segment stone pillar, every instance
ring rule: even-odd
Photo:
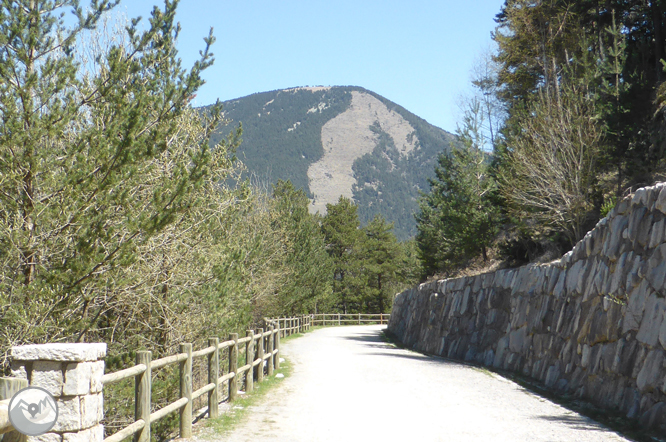
[[[28,437],[27,442],[102,442],[104,438],[104,430],[100,423],[103,418],[103,409],[102,378],[104,374],[104,363],[103,359],[106,355],[106,343],[59,344],[20,345],[11,349],[11,376],[28,380],[29,385],[43,388],[51,393],[57,401],[59,418],[50,432],[40,436]]]

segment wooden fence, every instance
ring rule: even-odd
[[[389,314],[315,314],[284,318],[264,318],[266,329],[248,330],[242,339],[235,333],[230,334],[226,341],[220,343],[218,338],[209,338],[207,348],[193,351],[191,343],[180,344],[180,353],[152,361],[152,351],[137,351],[136,365],[111,373],[103,374],[102,384],[106,386],[131,378],[135,379],[135,413],[134,422],[105,438],[103,442],[119,442],[133,435],[134,442],[149,442],[151,438],[150,425],[169,415],[179,412],[180,438],[191,437],[193,420],[192,402],[207,393],[208,399],[207,415],[212,418],[219,417],[218,404],[224,400],[232,401],[236,398],[240,381],[245,373],[245,392],[251,392],[255,383],[264,381],[264,367],[269,377],[280,366],[280,338],[308,330],[315,325],[331,326],[338,325],[376,323],[383,324],[388,322]],[[153,371],[173,364],[179,364],[180,390],[179,399],[157,410],[152,412],[151,388]],[[193,359],[207,357],[207,384],[193,392]],[[7,407],[11,394],[8,390],[0,398],[0,434],[12,430],[7,417]],[[228,351],[228,370],[220,366],[220,352]],[[245,365],[238,367],[238,354],[245,352]],[[225,399],[221,397],[226,383],[228,395]]]
[[[359,314],[318,314],[310,315],[312,325],[328,326],[339,325],[354,325],[369,324],[373,323],[378,324],[387,324],[391,314]]]
[[[245,392],[252,392],[254,383],[263,381],[265,367],[269,377],[279,368],[280,360],[279,355],[280,329],[270,323],[268,330],[260,329],[247,331],[246,336],[240,339],[236,333],[230,334],[228,340],[220,343],[218,338],[209,338],[208,347],[196,351],[192,351],[192,344],[186,343],[180,345],[180,353],[152,361],[150,351],[137,351],[136,365],[113,373],[105,374],[102,381],[105,386],[133,377],[135,381],[135,422],[103,440],[106,442],[119,442],[133,434],[135,442],[150,442],[150,425],[168,415],[178,412],[180,416],[180,438],[186,438],[192,435],[192,402],[204,394],[208,395],[208,417],[214,418],[219,416],[218,404],[222,401],[221,394],[223,385],[227,384],[228,395],[226,399],[232,401],[236,398],[241,375],[245,373]],[[179,364],[180,382],[180,398],[172,403],[158,410],[151,412],[151,383],[152,371],[173,364]],[[208,384],[193,392],[192,371],[193,359],[207,356]],[[224,374],[224,369],[220,367],[220,351],[228,351],[228,369]],[[238,368],[238,354],[246,352],[246,364]]]
[[[313,314],[287,318],[264,318],[265,324],[271,324],[280,329],[282,338],[301,331],[309,330],[313,326],[359,325],[364,324],[387,324],[391,314],[347,314],[335,313],[333,314]]]

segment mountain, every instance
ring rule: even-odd
[[[311,211],[325,213],[327,203],[336,203],[340,195],[352,198],[358,206],[361,223],[368,223],[378,212],[395,225],[394,232],[402,241],[415,235],[416,227],[413,215],[418,209],[417,201],[420,190],[428,191],[427,179],[433,176],[438,153],[448,149],[455,136],[430,124],[393,102],[371,91],[358,87],[300,87],[289,89],[258,93],[223,103],[226,122],[217,129],[210,142],[215,143],[243,122],[243,141],[237,153],[252,174],[262,181],[273,183],[280,179],[292,181],[296,187],[303,187],[312,200]]]

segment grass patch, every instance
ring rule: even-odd
[[[495,377],[494,373],[490,370],[484,366],[473,366],[472,368],[477,371],[481,373],[491,377]]]
[[[237,396],[237,398],[231,405],[231,409],[217,417],[219,418],[206,420],[206,427],[219,434],[227,433],[235,428],[235,426],[242,422],[248,411],[251,406],[255,405],[264,398],[267,393],[275,388],[289,376],[292,374],[292,367],[289,361],[285,359],[285,361],[280,363],[280,369],[274,371],[274,375],[270,377],[265,376],[263,383],[255,383],[253,392]],[[279,373],[283,374],[285,378],[278,378],[274,376]]]
[[[215,419],[206,419],[205,424],[206,428],[210,429],[218,434],[225,434],[234,429],[237,425],[243,421],[247,414],[250,407],[259,403],[266,395],[269,392],[278,386],[292,373],[292,365],[288,359],[284,358],[284,361],[280,363],[280,369],[274,371],[273,376],[269,377],[265,374],[263,383],[254,383],[253,392],[238,395],[236,400],[231,404],[231,408]],[[317,328],[312,329],[302,333],[296,333],[286,337],[280,338],[280,344],[288,342],[303,336]],[[275,375],[279,373],[283,374],[285,378],[277,378]]]

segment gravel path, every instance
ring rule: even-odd
[[[264,441],[292,442],[389,441],[531,441],[551,441],[602,442],[627,440],[592,420],[532,394],[513,382],[485,371],[396,348],[380,340],[381,330],[386,326],[350,326],[320,329],[283,345],[282,351],[292,364],[293,373],[247,415],[245,420],[231,434],[208,440],[233,442]]]

